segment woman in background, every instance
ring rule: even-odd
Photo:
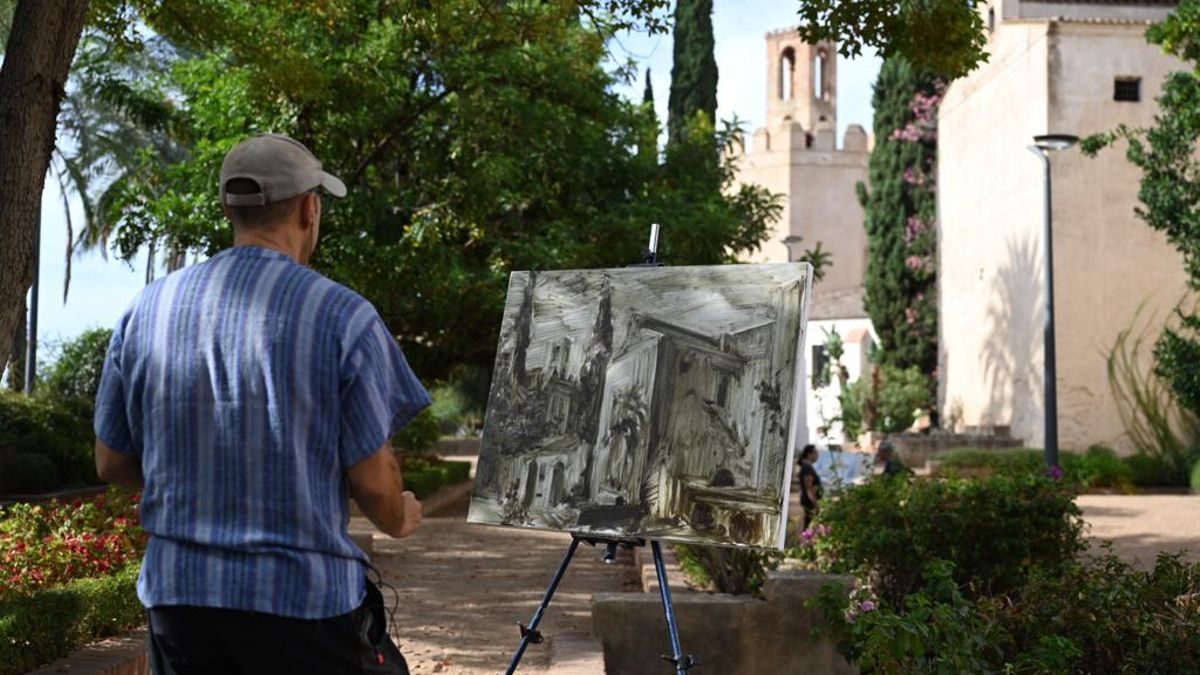
[[[812,444],[806,444],[803,449],[800,456],[801,468],[800,474],[801,492],[801,504],[804,510],[803,528],[807,531],[818,510],[818,503],[821,497],[821,480],[814,467],[818,454],[816,447]]]

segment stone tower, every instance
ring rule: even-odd
[[[796,121],[807,131],[814,132],[819,129],[836,129],[836,51],[833,44],[828,42],[815,45],[804,43],[794,29],[784,29],[767,34],[768,100],[767,123],[768,128],[778,128],[783,122]]]
[[[862,306],[868,252],[863,210],[856,196],[856,184],[866,180],[870,141],[862,125],[850,124],[838,146],[836,45],[832,43],[806,44],[793,27],[766,34],[767,116],[763,127],[756,129],[735,158],[739,162],[738,181],[758,185],[782,196],[782,213],[758,251],[744,257],[747,262],[792,262],[818,246],[830,256],[831,265],[824,270],[824,278],[813,285],[805,352],[807,367],[817,374],[828,358],[825,343],[834,331],[844,339],[842,363],[852,380],[867,372],[867,355],[874,338],[871,323]],[[835,377],[824,383],[804,376],[800,443],[847,443],[839,424],[829,424],[840,415],[839,383]]]
[[[837,142],[836,95],[836,47],[834,43],[806,44],[794,28],[770,32],[766,37],[768,93],[766,126],[757,129],[740,159],[739,180],[743,183],[755,183],[784,196],[782,216],[760,250],[746,259],[752,262],[793,261],[818,244],[831,255],[832,264],[814,291],[814,304],[830,299],[835,291],[845,311],[862,315],[861,301],[866,261],[866,239],[863,210],[856,197],[856,183],[866,180],[870,141],[861,125],[849,125],[840,149]]]

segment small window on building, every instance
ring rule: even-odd
[[[989,33],[995,31],[995,8],[990,6],[988,10],[987,21],[987,26]]]
[[[1141,78],[1137,77],[1117,77],[1114,82],[1114,100],[1119,101],[1136,102],[1140,101],[1140,93]]]
[[[831,372],[829,356],[825,345],[813,345],[812,350],[811,367],[813,388],[816,389],[829,386],[831,383]]]

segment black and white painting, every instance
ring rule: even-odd
[[[780,548],[783,542],[798,404],[797,389],[811,271],[806,263],[514,272],[509,283],[469,522],[569,531],[604,538],[651,538],[693,543]]]

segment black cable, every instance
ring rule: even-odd
[[[390,607],[385,603],[385,610],[387,614],[387,624],[384,631],[389,635],[395,635],[396,644],[399,646],[398,630],[395,617],[398,607],[400,601],[400,597],[397,589],[389,583],[384,580],[380,571],[373,564],[368,562],[367,565],[369,570],[374,573],[375,577],[373,581],[379,588],[387,588],[393,596],[393,601]]]

